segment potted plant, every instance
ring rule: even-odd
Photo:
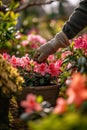
[[[62,63],[62,61],[60,60],[56,60],[54,57],[55,56],[50,56],[48,59],[47,63],[43,63],[39,64],[31,59],[29,57],[27,54],[24,56],[20,58],[15,56],[10,57],[8,54],[4,53],[3,56],[6,59],[15,67],[17,67],[21,76],[23,76],[23,77],[25,81],[23,85],[23,89],[22,94],[19,99],[21,100],[25,98],[28,93],[32,93],[38,95],[42,95],[44,99],[45,100],[49,102],[53,105],[55,105],[56,99],[58,95],[59,89],[58,80],[58,76],[61,72],[60,67]],[[53,61],[52,59],[53,58]]]
[[[34,104],[34,103],[38,101],[34,98],[33,102],[33,106],[30,101],[31,101],[27,95],[26,101],[21,102],[21,106],[25,108],[25,113],[20,117],[23,119],[29,120],[28,121],[29,129],[37,130],[44,130],[50,128],[48,129],[55,130],[57,129],[62,130],[64,127],[64,130],[68,130],[81,129],[79,130],[87,129],[86,121],[87,115],[86,108],[87,110],[87,82],[86,84],[87,78],[87,46],[87,40],[82,37],[78,37],[68,48],[58,51],[58,56],[60,55],[62,62],[61,68],[61,72],[58,78],[58,84],[59,82],[61,87],[60,89],[59,96],[56,103],[57,105],[53,108],[46,104],[45,105],[44,107],[43,103],[44,105],[43,101],[38,108],[37,106],[39,106]],[[54,121],[54,125],[51,125],[53,121]],[[41,105],[41,109],[40,107]]]
[[[73,73],[78,71],[82,73],[85,72],[87,72],[86,65],[87,67],[86,60],[87,62],[86,53],[86,46],[87,42],[86,42],[85,38],[81,37],[79,37],[73,42],[72,42],[70,46],[65,49],[59,49],[56,55],[52,55],[48,58],[46,63],[43,63],[39,64],[31,59],[29,57],[27,54],[24,56],[20,58],[15,56],[10,57],[9,55],[5,54],[3,54],[3,57],[9,61],[13,66],[17,67],[20,73],[24,78],[25,80],[23,94],[25,96],[20,96],[23,98],[29,93],[33,93],[37,95],[41,95],[45,98],[43,99],[46,100],[50,102],[53,106],[55,103],[56,99],[58,95],[59,88],[65,91],[66,87],[66,82],[67,78],[69,78]],[[56,85],[60,87],[53,87],[53,84],[58,84]],[[51,85],[51,87],[47,86],[50,85]],[[51,94],[53,94],[53,98],[52,96]],[[51,90],[51,92],[48,91]],[[57,93],[57,96],[56,95]]]

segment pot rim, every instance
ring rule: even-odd
[[[48,85],[44,86],[46,85],[42,86],[38,86],[32,87],[34,86],[25,87],[24,89],[39,90],[43,90],[46,89],[44,90],[52,89],[59,88],[58,84],[53,84],[55,85]]]

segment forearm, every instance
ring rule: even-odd
[[[63,31],[66,35],[68,38],[69,39],[71,39],[75,36],[83,29],[85,29],[83,28],[87,26],[87,0],[84,0],[80,2],[79,7],[76,8],[74,12],[69,19],[65,24],[62,30],[63,30]]]

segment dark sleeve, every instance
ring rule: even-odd
[[[79,5],[75,10],[72,15],[71,15],[69,19],[65,24],[63,27],[63,31],[66,35],[68,38],[69,39],[75,38],[73,37],[75,36],[83,29],[85,29],[83,28],[87,26],[87,0],[81,0],[80,4]]]

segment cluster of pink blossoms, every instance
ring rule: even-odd
[[[74,47],[77,49],[83,49],[86,53],[87,51],[87,39],[86,41],[87,36],[87,35],[82,37],[81,36],[76,39],[75,38],[74,44],[75,42]]]
[[[54,76],[58,76],[60,74],[61,70],[60,68],[62,64],[62,60],[57,60],[55,61],[54,59],[54,62],[50,62],[48,64],[46,63],[42,63],[40,64],[33,60],[29,58],[28,54],[27,54],[24,56],[20,58],[15,56],[14,54],[11,58],[9,54],[5,53],[3,53],[3,58],[9,61],[12,65],[12,66],[17,67],[21,67],[25,69],[29,72],[30,70],[32,72],[41,74],[43,76],[48,73],[49,74],[53,77]],[[49,61],[49,57],[48,60]]]
[[[28,46],[31,48],[29,49],[35,49],[39,47],[41,45],[46,43],[46,39],[42,38],[40,35],[28,34],[27,37],[27,39],[21,42],[21,45],[25,47]]]

